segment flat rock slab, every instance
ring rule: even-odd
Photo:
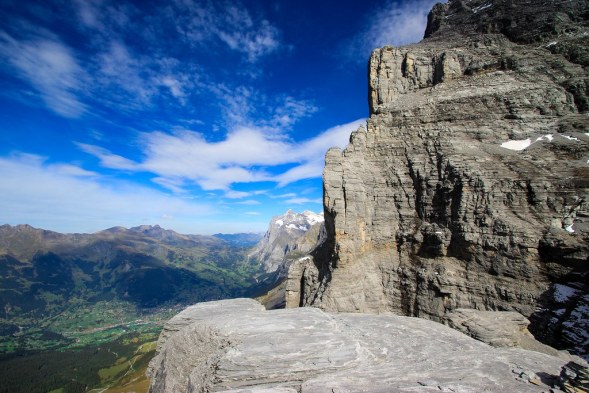
[[[566,360],[533,351],[492,347],[436,322],[390,314],[330,314],[315,308],[303,308],[268,311],[256,301],[249,299],[237,299],[198,304],[188,308],[170,320],[160,338],[158,353],[149,366],[153,393],[210,392],[254,393],[371,392],[547,392]]]

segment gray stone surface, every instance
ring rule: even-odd
[[[518,312],[531,320],[530,331],[546,343],[589,356],[589,208],[589,72],[587,63],[589,24],[588,1],[471,0],[467,1],[450,0],[446,5],[437,5],[429,18],[428,38],[418,44],[399,48],[387,46],[373,51],[369,64],[369,101],[371,114],[366,126],[353,133],[345,150],[333,149],[327,152],[324,174],[326,243],[308,259],[291,266],[289,306],[312,305],[331,311],[362,312],[392,312],[442,321],[448,312],[460,308]],[[512,151],[503,143],[529,140],[528,148]],[[567,296],[558,296],[559,284],[570,288]]]
[[[151,363],[152,393],[209,392],[255,393],[364,392],[547,392],[550,387],[545,384],[558,376],[565,360],[539,353],[517,349],[494,348],[438,323],[422,319],[386,314],[380,315],[358,314],[330,314],[313,307],[267,311],[257,302],[246,298],[198,304],[185,310],[170,321],[161,335],[156,356]]]
[[[502,311],[483,311],[471,309],[456,309],[445,314],[443,321],[444,324],[485,343],[497,347],[517,347],[529,350],[545,353],[553,356],[557,356],[570,361],[579,361],[579,358],[572,356],[566,351],[559,351],[536,340],[533,335],[529,332],[528,327],[530,323],[528,319],[516,312]]]

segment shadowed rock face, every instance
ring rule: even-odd
[[[422,319],[394,315],[330,314],[314,308],[266,311],[259,303],[247,298],[198,304],[186,309],[167,323],[158,343],[158,353],[149,365],[152,379],[150,393],[219,392],[247,392],[300,393],[321,392],[437,392],[441,391],[470,392],[546,392],[567,361],[540,353],[516,349],[496,349],[442,325]]]
[[[589,210],[589,75],[588,66],[589,4],[585,1],[454,0],[433,7],[424,42],[400,48],[386,47],[373,51],[369,64],[369,102],[371,114],[366,126],[353,133],[346,150],[332,149],[327,153],[324,174],[326,243],[309,258],[291,266],[289,305],[314,305],[330,311],[357,312],[394,312],[443,322],[450,311],[460,308],[519,312],[531,320],[530,330],[546,343],[587,355],[589,346]]]

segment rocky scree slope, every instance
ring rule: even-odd
[[[345,150],[332,149],[327,152],[324,174],[325,243],[308,259],[291,265],[287,306],[314,305],[333,312],[391,312],[445,322],[454,309],[516,311],[532,320],[529,329],[543,342],[587,356],[589,352],[589,37],[589,2],[551,0],[452,0],[435,6],[429,16],[425,39],[421,43],[400,48],[384,47],[373,51],[369,63],[369,104],[371,114],[366,126],[353,133]]]

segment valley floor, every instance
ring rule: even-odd
[[[155,344],[164,323],[169,317],[179,311],[177,307],[162,308],[140,315],[122,304],[114,304],[103,302],[90,307],[81,307],[67,311],[56,317],[45,320],[41,324],[21,327],[11,334],[5,335],[0,345],[0,393],[68,393],[87,392],[100,393],[147,392],[150,385],[145,373],[148,364],[155,352]]]

